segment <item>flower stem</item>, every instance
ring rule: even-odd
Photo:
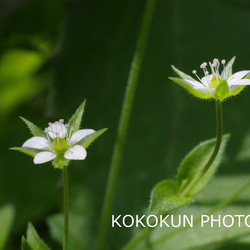
[[[105,248],[107,233],[109,226],[110,218],[118,176],[122,158],[125,141],[126,136],[131,113],[132,106],[133,102],[139,74],[146,43],[148,37],[150,25],[152,18],[156,0],[148,0],[147,3],[143,19],[142,25],[138,39],[135,54],[132,62],[130,71],[128,81],[121,114],[119,124],[116,141],[112,157],[108,181],[105,195],[100,226],[97,244],[97,249],[101,250]]]
[[[195,185],[199,182],[202,177],[207,171],[211,165],[214,161],[219,151],[222,139],[223,129],[222,111],[221,102],[218,100],[215,101],[216,105],[216,109],[217,125],[217,139],[215,147],[213,152],[205,166],[202,172],[197,175],[191,182],[187,187],[187,188],[182,191],[181,195],[185,195],[189,193]],[[142,231],[134,238],[123,247],[122,250],[126,250],[133,249],[136,245],[150,234],[156,227],[152,228],[148,228]],[[250,183],[246,184],[249,185],[249,184]],[[223,205],[225,205],[224,202]],[[233,198],[235,197],[234,195]]]
[[[68,241],[69,225],[69,221],[68,214],[69,210],[68,199],[68,179],[67,166],[65,166],[63,167],[63,171],[64,189],[64,237],[63,246],[63,250],[67,250],[68,248]]]
[[[223,125],[222,112],[221,101],[217,99],[215,100],[216,108],[217,127],[217,138],[215,147],[213,152],[208,161],[201,172],[198,173],[195,177],[190,183],[181,193],[182,196],[188,195],[189,193],[196,185],[208,170],[214,161],[219,151],[222,139],[223,131]]]

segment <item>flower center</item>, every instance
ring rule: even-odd
[[[205,62],[200,65],[200,68],[203,69],[204,75],[204,76],[201,80],[199,77],[196,72],[196,70],[193,70],[193,74],[197,75],[196,76],[203,85],[205,87],[213,88],[217,88],[220,83],[225,76],[223,77],[220,75],[219,70],[220,64],[219,60],[215,58],[212,63],[210,61],[209,64],[211,71],[211,75],[209,72],[207,68],[207,65],[209,65]],[[226,61],[222,59],[221,64],[223,65],[224,71],[225,69],[225,65]],[[228,65],[227,67],[229,67]]]
[[[209,84],[209,88],[217,88],[217,87],[220,83],[221,82],[221,78],[218,76],[214,75],[212,78],[210,83]]]
[[[50,123],[49,122],[49,127],[47,129],[49,136],[53,139],[57,138],[57,137],[61,138],[65,138],[67,135],[67,129],[65,125],[63,124],[63,120],[58,121],[60,122]]]
[[[57,153],[61,153],[66,151],[67,146],[67,142],[64,138],[60,138],[58,137],[54,139],[53,142],[53,148]]]

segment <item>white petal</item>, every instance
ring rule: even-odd
[[[194,90],[198,91],[200,93],[213,96],[215,92],[215,88],[210,88],[202,86],[203,87],[194,87]]]
[[[22,147],[26,147],[38,149],[48,149],[49,147],[49,145],[48,140],[43,137],[41,137],[35,136],[37,137],[33,137],[24,142],[24,145],[23,143]]]
[[[204,86],[209,87],[209,83],[210,84],[213,77],[213,75],[212,74],[202,77],[202,79],[201,80]]]
[[[74,144],[76,143],[85,137],[95,132],[95,130],[91,129],[81,129],[83,130],[79,130],[72,134],[72,135],[69,142],[70,144]]]
[[[86,149],[79,145],[76,145],[72,147],[67,151],[65,152],[64,156],[66,159],[73,160],[84,160],[86,158],[87,154]]]
[[[248,70],[243,70],[245,71],[240,71],[236,73],[229,77],[228,82],[229,86],[233,85],[235,83],[232,83],[240,80],[246,76],[246,75],[250,73],[250,71]]]
[[[240,85],[250,85],[250,80],[248,79],[242,79],[240,80],[231,82],[229,85],[231,88],[231,86]]]
[[[37,153],[34,158],[34,160],[33,160],[35,164],[41,164],[52,160],[57,157],[56,156],[54,153],[46,151],[38,153]]]
[[[186,83],[191,87],[193,88],[195,86],[200,87],[198,86],[203,86],[201,82],[194,80],[181,80]]]

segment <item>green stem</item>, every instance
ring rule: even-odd
[[[108,181],[105,195],[99,232],[97,244],[97,249],[101,250],[105,248],[107,234],[109,226],[111,213],[117,182],[120,167],[122,158],[126,135],[130,118],[133,101],[137,84],[143,56],[151,22],[156,1],[157,0],[148,0],[147,3],[143,19],[142,25],[138,39],[135,54],[132,62],[130,71],[125,95],[121,114],[119,124],[116,141],[112,157]]]
[[[190,192],[193,188],[200,180],[202,177],[207,171],[211,165],[214,161],[219,151],[222,139],[223,132],[223,128],[222,111],[221,102],[218,100],[215,101],[216,105],[216,109],[217,127],[217,137],[216,144],[214,150],[204,168],[203,167],[203,171],[199,173],[181,193],[182,196],[184,196]],[[154,228],[146,229],[144,230],[134,238],[127,244],[124,246],[123,250],[127,250],[131,249],[135,246],[142,240],[150,234],[155,227]]]
[[[217,138],[215,147],[213,152],[208,161],[201,172],[197,173],[197,174],[189,184],[181,193],[182,196],[184,196],[188,195],[197,184],[200,180],[206,173],[214,161],[216,157],[218,154],[221,144],[223,132],[223,125],[222,112],[221,101],[217,99],[215,101],[216,105],[216,109],[217,127]]]
[[[65,166],[63,167],[63,171],[64,189],[64,236],[63,249],[66,250],[68,249],[68,241],[69,225],[69,221],[68,214],[69,210],[68,199],[68,179],[67,166]]]

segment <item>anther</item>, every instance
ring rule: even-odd
[[[206,61],[205,63],[204,61],[200,66],[200,68],[204,69],[207,65]]]
[[[227,62],[223,59],[221,62],[223,65]]]
[[[64,119],[60,119],[59,121],[60,123],[64,123]]]

